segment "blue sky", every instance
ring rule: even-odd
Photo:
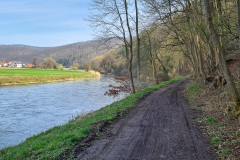
[[[91,0],[0,0],[0,44],[21,44],[44,47],[54,46],[58,46],[77,42],[90,40],[94,38],[91,33],[93,33],[92,28],[89,27],[88,22],[84,21],[83,17],[87,19],[88,11],[88,4]]]

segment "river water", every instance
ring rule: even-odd
[[[0,87],[0,149],[20,143],[29,137],[47,130],[53,127],[67,123],[71,119],[82,113],[87,113],[91,111],[97,110],[103,107],[127,96],[127,93],[122,93],[116,98],[105,96],[104,95],[110,84],[115,84],[114,77],[109,75],[101,75],[100,78],[76,81],[29,85],[21,86],[8,86]]]

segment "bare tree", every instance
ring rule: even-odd
[[[237,0],[237,7],[238,21],[238,32],[239,40],[239,44],[238,47],[239,45],[238,49],[240,49],[240,0]]]
[[[213,18],[211,13],[209,0],[203,0],[204,4],[204,6],[206,17],[206,22],[208,25],[211,33],[212,39],[213,42],[216,47],[217,51],[219,55],[219,63],[222,71],[226,79],[228,86],[229,89],[232,94],[236,100],[237,104],[235,108],[235,111],[239,111],[240,105],[240,96],[238,92],[234,82],[231,74],[227,65],[224,55],[224,51],[221,45],[213,23]]]
[[[34,68],[38,68],[39,66],[39,59],[38,58],[34,58],[33,61],[33,66]]]
[[[130,42],[129,46],[130,50],[129,63],[129,72],[130,82],[132,90],[132,94],[136,93],[135,92],[135,90],[133,80],[132,68],[133,52],[133,44],[132,33],[129,21],[128,8],[128,4],[126,0],[124,0],[125,10],[126,19],[128,31],[129,33]]]
[[[138,29],[139,28],[138,21],[139,23],[138,14],[139,16],[138,11],[138,4],[137,0],[135,0],[135,4],[136,16],[136,34],[137,38],[136,36],[137,40],[137,68],[138,84],[138,91],[141,91],[140,80],[141,82],[140,77],[140,41]]]
[[[133,51],[132,48],[132,31],[130,25],[128,11],[128,3],[127,1],[115,0],[92,0],[90,10],[94,10],[95,13],[91,13],[91,15],[86,20],[92,23],[91,24],[90,26],[95,29],[95,35],[96,39],[105,42],[107,42],[113,39],[117,38],[123,41],[125,47],[126,53],[126,58],[128,63],[129,81],[130,79],[131,89],[131,93],[133,94],[135,93],[135,89],[133,81],[132,68]]]

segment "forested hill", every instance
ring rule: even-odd
[[[15,61],[21,61],[24,63],[32,63],[34,58],[38,58],[41,64],[43,62],[45,58],[50,58],[50,57],[54,59],[65,66],[68,67],[74,63],[78,63],[81,65],[93,58],[97,56],[102,55],[106,52],[111,48],[117,46],[117,45],[122,43],[122,42],[116,39],[113,40],[107,44],[103,45],[99,45],[99,43],[94,41],[79,42],[62,46],[54,47],[39,47],[24,45],[0,45],[0,61],[2,62]]]

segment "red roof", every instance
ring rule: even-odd
[[[28,68],[32,68],[33,66],[33,64],[28,64]]]

